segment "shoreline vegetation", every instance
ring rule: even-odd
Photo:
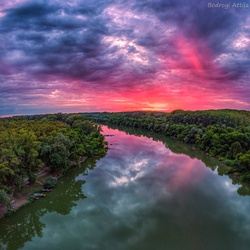
[[[174,139],[184,143],[210,156],[214,157],[228,166],[227,174],[239,178],[242,183],[250,184],[250,112],[237,110],[220,110],[190,111],[176,110],[170,113],[162,112],[127,112],[101,113],[55,114],[20,116],[0,119],[0,217],[11,214],[21,207],[29,204],[34,200],[41,198],[54,187],[57,178],[66,174],[68,170],[78,166],[89,157],[104,156],[108,149],[108,144],[101,133],[101,126],[96,123],[133,128],[138,128]]]
[[[157,133],[182,142],[195,148],[208,155],[216,158],[228,167],[227,174],[239,178],[242,183],[250,184],[250,111],[238,110],[223,109],[223,110],[186,111],[180,110],[176,110],[170,113],[162,112],[117,112],[109,113],[105,112],[101,113],[82,113],[85,117],[90,119],[94,122],[108,124],[116,126],[124,126],[134,128],[138,128]]]
[[[89,157],[104,156],[107,152],[107,143],[101,133],[101,126],[93,123],[80,114],[63,114],[56,114],[21,116],[0,119],[0,142],[1,146],[0,151],[0,217],[11,214],[21,207],[30,204],[32,201],[46,196],[46,192],[50,191],[56,184],[57,179],[65,174],[70,169],[78,166]]]

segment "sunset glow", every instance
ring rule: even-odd
[[[19,114],[66,112],[115,111],[149,110],[170,111],[176,109],[192,110],[229,108],[250,110],[250,39],[249,35],[250,19],[250,7],[234,8],[209,8],[208,3],[193,0],[188,2],[167,0],[126,1],[76,0],[69,1],[17,0],[0,4],[0,28],[1,32],[0,45],[0,116]]]

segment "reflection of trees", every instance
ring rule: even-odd
[[[183,154],[187,155],[192,158],[196,158],[202,161],[207,166],[214,170],[219,162],[215,159],[210,156],[205,155],[205,154],[200,151],[198,151],[195,149],[184,143],[175,140],[161,134],[159,134],[145,130],[137,128],[121,126],[117,126],[111,125],[109,123],[109,127],[114,129],[117,128],[127,133],[127,134],[139,136],[145,136],[154,140],[155,141],[159,141],[163,142],[166,147],[170,149],[173,153],[178,154]]]
[[[64,215],[69,214],[73,206],[76,206],[76,202],[81,199],[86,198],[82,192],[82,185],[86,182],[82,180],[75,180],[78,175],[86,173],[86,168],[90,169],[94,168],[96,164],[97,158],[93,158],[91,159],[87,159],[85,163],[81,167],[70,170],[67,175],[58,182],[58,186],[52,192],[47,194],[47,197],[34,202],[33,204],[27,207],[21,209],[15,214],[7,218],[1,219],[0,238],[0,249],[14,250],[22,248],[26,242],[31,241],[34,236],[42,237],[42,232],[46,225],[40,221],[40,218],[47,213],[55,212]]]
[[[181,142],[175,140],[161,134],[158,134],[150,131],[137,128],[124,126],[120,125],[114,125],[108,124],[108,128],[109,127],[113,129],[118,129],[127,133],[127,134],[139,136],[144,136],[152,139],[155,141],[159,141],[163,142],[166,147],[170,149],[173,153],[178,154],[183,154],[187,155],[192,158],[196,158],[202,161],[205,165],[213,170],[215,170],[218,165],[218,174],[221,175],[227,174],[228,168],[221,162],[220,162],[214,158],[211,157],[196,149],[191,147],[191,146]],[[232,178],[232,183],[235,184],[239,184],[243,185],[238,189],[238,194],[241,195],[250,195],[250,187],[245,184],[240,182],[239,178],[234,178],[236,177],[232,175],[228,175],[231,180]]]
[[[24,210],[20,210],[20,214],[4,219],[1,222],[1,232],[0,234],[1,242],[6,248],[0,245],[2,247],[1,249],[13,250],[22,248],[23,247],[25,242],[29,241],[36,235],[40,237],[42,236],[42,231],[44,227],[45,229],[45,224],[41,223],[39,220],[42,215],[47,211],[41,209],[40,211],[35,212],[27,213],[27,211],[24,212]],[[12,219],[16,217],[14,220]]]
[[[244,196],[250,195],[250,188],[248,186],[244,186],[244,185],[237,190],[237,191],[239,195]]]

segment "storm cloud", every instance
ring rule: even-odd
[[[44,112],[97,111],[152,109],[171,110],[176,108],[193,109],[198,105],[199,109],[216,108],[230,108],[249,109],[250,89],[249,84],[250,46],[250,1],[244,3],[249,7],[209,8],[207,2],[193,1],[153,0],[137,1],[107,0],[44,1],[42,0],[34,1],[18,0],[0,4],[0,115]],[[201,94],[205,99],[200,100]]]

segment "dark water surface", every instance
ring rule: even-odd
[[[59,250],[97,249],[104,250],[152,250],[190,250],[228,250],[232,249],[246,250],[250,249],[250,196],[241,196],[236,192],[240,185],[233,185],[228,176],[219,176],[215,165],[213,170],[205,165],[202,161],[183,154],[175,154],[161,142],[144,137],[138,137],[116,130],[104,127],[104,134],[111,135],[106,137],[111,148],[106,156],[99,160],[89,159],[85,164],[89,169],[87,174],[84,166],[71,171],[68,176],[62,179],[57,188],[44,199],[39,200],[30,206],[23,208],[12,216],[0,221],[0,249],[14,250],[19,249],[32,250],[36,249]]]

